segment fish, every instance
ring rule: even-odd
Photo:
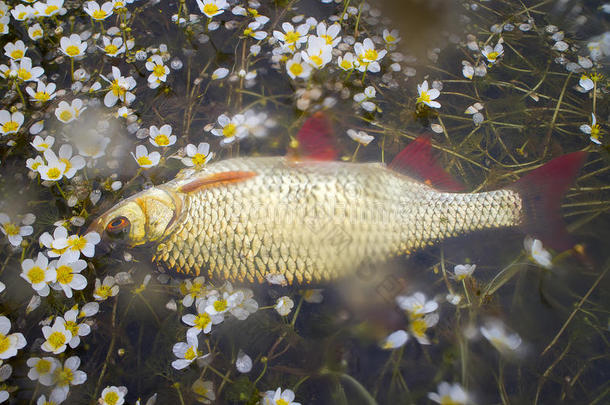
[[[98,232],[104,240],[131,248],[144,245],[153,246],[152,263],[176,276],[191,277],[203,275],[215,280],[248,283],[263,283],[268,277],[284,276],[288,284],[318,284],[348,277],[363,265],[383,263],[399,255],[407,255],[448,238],[488,229],[519,228],[561,250],[573,245],[560,217],[560,200],[575,178],[585,159],[586,152],[575,152],[561,156],[532,171],[510,186],[496,190],[472,193],[464,192],[463,186],[439,166],[434,157],[429,136],[419,137],[399,153],[389,165],[377,162],[359,163],[338,161],[331,123],[324,114],[318,113],[308,119],[297,135],[298,152],[284,156],[231,158],[209,164],[200,169],[184,169],[172,180],[140,192],[120,202],[93,221],[88,230]]]

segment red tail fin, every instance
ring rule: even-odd
[[[573,182],[586,157],[586,152],[575,152],[554,159],[541,167],[537,168],[515,183],[510,188],[518,192],[523,200],[524,219],[523,228],[527,233],[538,238],[551,247],[557,250],[565,250],[572,247],[573,243],[566,229],[560,214],[560,203],[563,195]]]

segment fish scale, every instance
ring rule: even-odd
[[[443,193],[377,163],[361,164],[338,162],[295,162],[283,157],[270,158],[234,158],[210,165],[204,170],[185,175],[160,187],[169,192],[180,194],[184,208],[158,245],[154,260],[175,272],[191,276],[203,274],[233,281],[263,281],[268,274],[284,274],[289,283],[317,283],[343,277],[367,262],[377,262],[427,246],[441,239],[471,231],[497,227],[518,226],[522,222],[521,197],[511,189],[473,194]],[[183,194],[179,189],[197,178],[224,172],[255,172],[255,176],[235,183],[223,184]]]

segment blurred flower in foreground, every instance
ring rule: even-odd
[[[445,382],[441,382],[438,386],[437,393],[428,393],[428,398],[433,401],[442,405],[459,405],[468,403],[469,399],[467,394],[459,383],[452,384]]]
[[[438,308],[438,304],[435,300],[431,300],[427,301],[425,296],[422,292],[417,292],[410,296],[397,296],[396,301],[400,308],[406,311],[410,319],[414,319],[419,318],[425,315],[434,311]]]
[[[56,384],[56,388],[52,391],[51,396],[57,391],[68,394],[70,385],[79,385],[84,383],[87,379],[87,375],[84,371],[78,370],[81,363],[79,356],[72,356],[65,360],[63,366],[57,367],[54,372],[54,383]]]
[[[274,391],[266,391],[262,400],[262,405],[302,405],[299,403],[293,402],[295,395],[293,391],[289,389],[287,389],[282,392],[282,388],[278,388]]]
[[[401,347],[407,343],[408,339],[408,335],[406,331],[402,330],[399,330],[394,332],[387,337],[382,341],[380,345],[382,349],[395,349]]]
[[[461,281],[468,277],[470,277],[476,268],[476,264],[459,264],[454,267],[454,269],[453,278],[458,281]]]
[[[278,313],[283,316],[287,316],[291,311],[294,305],[294,302],[289,297],[285,296],[279,298],[278,299],[276,303],[275,308]]]
[[[538,239],[534,239],[528,236],[524,241],[524,245],[525,249],[533,260],[538,264],[545,268],[550,269],[552,266],[552,259],[551,255],[543,246],[542,242]]]
[[[497,320],[486,322],[486,325],[480,328],[481,334],[499,351],[505,354],[516,351],[522,343],[522,340],[518,334],[507,332],[503,323]]]
[[[210,381],[204,381],[198,378],[191,386],[192,391],[197,395],[197,401],[206,404],[210,403],[216,399],[215,394],[213,388],[213,383]]]

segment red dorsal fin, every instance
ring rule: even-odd
[[[180,191],[184,193],[191,193],[206,188],[229,184],[246,180],[257,175],[255,172],[241,171],[229,171],[227,172],[221,172],[212,174],[192,180],[192,181],[181,186]]]
[[[338,156],[332,134],[333,133],[331,123],[324,113],[317,112],[306,120],[297,135],[298,147],[298,152],[299,158],[318,160],[335,160]]]
[[[510,187],[521,195],[523,203],[524,220],[522,226],[526,233],[540,239],[544,243],[558,250],[565,250],[573,247],[573,242],[566,230],[561,216],[560,209],[561,198],[573,182],[586,157],[586,152],[574,152],[554,159],[542,166],[530,172]]]
[[[389,165],[390,169],[403,173],[415,179],[423,182],[441,191],[454,192],[459,192],[464,190],[464,186],[444,170],[437,162],[433,154],[430,139],[428,135],[422,135],[417,138],[402,150],[392,161]]]

